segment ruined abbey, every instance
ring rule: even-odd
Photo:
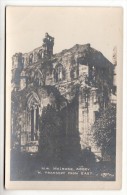
[[[77,44],[70,49],[66,49],[59,53],[55,54],[53,53],[54,39],[47,32],[41,46],[28,53],[17,53],[12,56],[12,73],[11,112],[11,139],[12,137],[11,146],[13,148],[18,148],[19,152],[32,153],[37,153],[45,148],[46,144],[47,154],[49,151],[53,153],[58,149],[62,154],[63,148],[74,153],[82,150],[85,148],[90,148],[92,152],[101,155],[99,149],[92,139],[92,133],[91,128],[97,118],[99,117],[100,111],[105,109],[110,102],[116,103],[115,99],[111,98],[116,96],[115,71],[114,72],[115,65],[105,58],[102,53],[91,47],[90,43],[81,45]]]

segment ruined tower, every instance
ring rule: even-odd
[[[19,146],[20,150],[26,152],[38,152],[40,146],[39,144],[41,129],[40,124],[43,117],[44,110],[50,107],[60,118],[65,127],[63,130],[65,146],[66,150],[69,146],[71,141],[72,147],[83,149],[90,147],[94,153],[99,153],[99,151],[95,146],[91,139],[92,135],[91,128],[95,121],[99,116],[100,111],[105,109],[109,105],[113,84],[113,64],[108,61],[103,55],[102,53],[92,48],[90,44],[80,45],[76,45],[69,49],[53,55],[54,38],[47,33],[46,34],[42,46],[39,47],[28,53],[22,54],[18,53],[13,56],[12,77],[12,83],[17,87],[17,91],[12,90],[12,103],[15,104],[16,99],[18,102],[17,107],[13,112],[12,117],[13,125],[12,130],[16,138],[18,130],[20,137],[20,141],[15,141]],[[14,121],[18,121],[15,125]],[[15,131],[13,128],[15,126]]]

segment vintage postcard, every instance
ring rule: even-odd
[[[77,189],[81,190],[86,189],[92,190],[95,189],[100,190],[121,189],[122,180],[122,98],[122,66],[123,12],[122,7],[24,7],[6,6],[6,127],[5,170],[5,188],[10,189]]]

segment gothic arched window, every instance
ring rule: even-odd
[[[54,70],[54,79],[56,82],[61,81],[64,79],[64,72],[62,64],[57,64],[56,68]]]

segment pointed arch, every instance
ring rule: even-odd
[[[43,78],[43,75],[40,69],[38,67],[35,72],[38,72],[41,78]]]
[[[40,100],[37,94],[38,93],[36,93],[33,91],[28,95],[27,100],[27,106],[29,110],[30,110],[33,105],[38,105],[39,107],[40,103]]]

